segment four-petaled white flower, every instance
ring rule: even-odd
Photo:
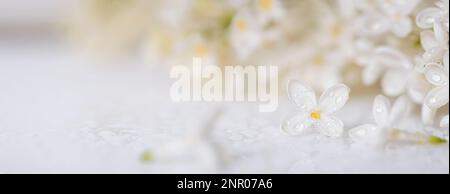
[[[395,131],[396,123],[403,118],[408,111],[409,107],[409,101],[407,97],[403,96],[399,97],[392,106],[390,101],[386,97],[382,95],[378,95],[375,99],[373,105],[372,111],[375,122],[375,124],[365,124],[354,128],[349,130],[349,136],[353,141],[358,142],[364,142],[371,145],[379,147],[383,146],[389,138],[390,132]]]
[[[444,56],[443,62],[444,66],[439,65],[435,64],[427,66],[425,70],[425,75],[427,79],[431,84],[435,86],[430,92],[426,95],[424,105],[427,106],[422,108],[426,109],[429,108],[432,110],[425,113],[432,114],[435,110],[440,108],[449,102],[449,56],[448,51]],[[442,127],[448,127],[448,115],[440,121]],[[429,120],[425,122],[430,122]]]
[[[288,119],[282,123],[281,128],[282,131],[289,135],[298,135],[310,129],[316,129],[325,136],[332,137],[338,137],[342,136],[344,128],[343,121],[332,115],[344,106],[349,98],[350,88],[343,84],[337,84],[327,89],[321,96],[318,103],[317,102],[315,92],[310,87],[305,85],[298,81],[290,81],[288,84],[288,91],[289,97],[298,107],[298,113],[294,116]]]

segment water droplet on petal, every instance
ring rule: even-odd
[[[442,76],[436,75],[432,75],[431,79],[436,82],[440,82],[442,80],[441,77]]]
[[[434,97],[433,97],[429,99],[429,102],[433,104],[436,103],[437,99]]]

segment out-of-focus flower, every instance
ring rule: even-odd
[[[363,29],[366,34],[373,35],[377,36],[389,32],[391,32],[399,38],[403,38],[410,34],[413,28],[413,24],[410,18],[411,13],[417,5],[419,1],[417,0],[398,0],[394,1],[388,0],[377,0],[376,4],[379,10],[369,10],[371,13],[363,16],[361,21],[367,28]]]
[[[369,64],[362,64],[365,66],[363,72],[363,82],[367,85],[372,85],[382,76],[381,84],[383,91],[383,93],[389,96],[397,96],[403,93],[407,90],[412,65],[404,54],[397,50],[393,48],[387,47],[380,47],[375,49],[372,55],[366,60]]]
[[[349,130],[349,135],[351,139],[357,142],[363,141],[366,143],[379,147],[384,145],[388,139],[389,133],[396,127],[396,123],[404,117],[408,110],[409,102],[407,97],[402,96],[397,99],[392,106],[390,102],[387,98],[382,95],[378,95],[375,99],[373,103],[372,113],[376,124],[367,124],[359,126]]]
[[[440,0],[440,1],[436,3],[436,7],[429,7],[423,10],[419,13],[417,14],[416,21],[417,26],[423,29],[425,29],[434,28],[436,31],[436,28],[442,28],[449,32],[449,0]]]
[[[260,23],[256,20],[255,16],[247,12],[242,12],[235,16],[232,23],[231,30],[231,43],[232,47],[235,51],[236,55],[241,59],[247,58],[250,54],[262,44],[261,30]]]
[[[265,23],[276,21],[282,19],[285,14],[285,10],[283,6],[282,1],[278,0],[257,0],[255,1],[258,12],[260,22]]]
[[[329,137],[340,137],[342,134],[344,125],[342,121],[336,117],[331,115],[343,107],[346,103],[349,97],[350,89],[346,85],[340,84],[331,87],[322,94],[317,104],[315,92],[310,87],[305,85],[298,81],[290,81],[288,84],[288,93],[291,100],[297,105],[299,109],[297,114],[283,122],[281,126],[281,130],[288,135],[298,135],[307,131],[305,130],[316,129],[322,134]]]
[[[342,82],[342,73],[341,71],[345,64],[345,58],[339,53],[334,53],[330,52],[326,54],[323,54],[318,51],[317,53],[313,53],[304,63],[304,66],[298,68],[303,69],[299,72],[299,76],[302,77],[303,81],[309,85],[313,88],[323,92],[331,86]],[[319,77],[322,81],[317,81]]]

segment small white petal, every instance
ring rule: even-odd
[[[375,83],[379,78],[382,72],[382,66],[373,62],[372,62],[365,68],[364,68],[362,77],[365,85],[371,85]]]
[[[376,95],[373,105],[373,114],[375,121],[376,122],[378,126],[383,127],[390,125],[389,118],[389,114],[390,106],[391,108],[390,102],[386,97],[382,95],[378,95],[377,97]]]
[[[438,46],[439,45],[438,41],[437,41],[433,31],[429,30],[427,30],[420,33],[420,38],[421,44],[424,50],[426,51]]]
[[[405,96],[399,96],[392,106],[389,117],[390,117],[390,122],[392,123],[397,122],[403,117],[406,115],[409,109],[410,102],[408,98]]]
[[[440,9],[436,8],[428,8],[418,13],[418,14],[416,18],[416,23],[420,28],[425,29],[433,27],[433,25],[435,22],[435,18],[439,15]]]
[[[343,122],[339,119],[335,117],[332,116],[322,115],[322,118],[316,123],[317,125],[316,126],[321,134],[322,134],[329,137],[336,138],[342,136],[342,135],[344,131],[344,126]]]
[[[432,109],[427,106],[424,104],[423,106],[422,104],[421,113],[421,117],[424,124],[429,125],[433,124],[434,120],[434,118],[436,111],[435,109]]]
[[[308,114],[306,113],[300,113],[286,119],[281,125],[280,127],[281,131],[288,135],[290,135],[295,136],[300,134],[306,130],[312,125],[313,121],[310,119]]]
[[[319,108],[322,113],[331,113],[335,112],[343,107],[346,103],[349,97],[350,92],[350,88],[347,86],[343,84],[337,84],[327,89],[321,96],[319,102]]]
[[[430,65],[426,67],[425,72],[426,79],[432,84],[436,86],[443,86],[448,85],[449,80],[447,72],[444,71],[446,71],[442,66],[438,65]]]
[[[417,72],[416,71],[409,81],[407,89],[409,90],[407,91],[409,96],[414,102],[418,104],[422,104],[427,93],[430,90],[431,84],[429,84],[423,75],[424,74],[420,74]]]
[[[392,68],[386,72],[382,79],[382,85],[383,93],[387,95],[388,96],[397,96],[403,93],[406,89],[408,82],[407,76],[408,72],[406,69],[400,68]]]
[[[407,36],[412,30],[412,24],[411,20],[407,17],[402,17],[397,23],[393,25],[392,30],[394,34],[398,37],[403,38]]]
[[[404,54],[400,51],[396,49],[389,47],[380,47],[375,50],[375,56],[377,56],[373,59],[376,60],[379,64],[392,67],[397,67],[402,66],[406,68],[411,68],[412,64]]]
[[[434,25],[433,29],[436,40],[441,43],[448,44],[448,33],[441,24],[441,23],[436,22]]]
[[[362,32],[365,34],[372,36],[376,36],[385,33],[388,29],[389,31],[389,22],[379,14],[371,14],[371,15],[363,17],[362,20],[362,24],[365,26],[362,28]]]
[[[446,87],[437,87],[433,89],[429,92],[425,98],[425,104],[432,109],[437,109],[443,106],[448,103],[449,99],[449,88],[448,86]]]
[[[349,136],[352,140],[357,141],[367,138],[373,134],[376,130],[379,130],[377,126],[372,124],[367,124],[359,126],[358,126],[349,130]]]
[[[449,128],[449,115],[447,115],[443,117],[440,122],[440,127],[445,128]]]
[[[309,111],[313,109],[317,106],[316,97],[314,90],[308,86],[304,84],[303,84],[299,81],[294,80],[290,80],[288,84],[288,89],[287,87],[289,97],[300,109],[300,111]]]

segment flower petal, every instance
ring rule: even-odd
[[[421,114],[422,122],[427,125],[429,125],[433,124],[434,120],[434,118],[436,111],[435,109],[432,109],[427,106],[424,104],[421,109]]]
[[[428,83],[424,75],[417,72],[412,73],[415,74],[409,79],[408,88],[407,86],[408,91],[407,91],[409,96],[414,102],[418,104],[422,104],[427,93],[430,90],[431,84]]]
[[[389,117],[390,117],[390,122],[392,123],[396,122],[406,115],[409,109],[410,103],[409,99],[405,96],[399,96],[392,106],[391,109]]]
[[[301,112],[302,111],[309,111],[313,109],[317,106],[316,97],[314,90],[308,86],[303,84],[299,81],[294,80],[290,80],[288,84],[288,93],[289,97],[295,104],[299,106]]]
[[[321,96],[319,102],[319,108],[321,112],[326,113],[332,113],[342,108],[346,103],[349,97],[350,89],[349,87],[343,84],[337,84],[327,89]]]
[[[443,106],[448,103],[449,99],[449,87],[436,87],[429,92],[425,98],[425,104],[429,107],[433,109],[437,109]]]
[[[402,17],[397,23],[393,25],[392,30],[394,34],[398,37],[403,38],[407,36],[412,30],[412,24],[411,20],[407,17]]]
[[[448,46],[448,33],[444,28],[440,22],[436,22],[434,25],[433,29],[434,33],[435,36],[437,41],[442,44],[447,44]]]
[[[323,115],[321,119],[316,123],[317,125],[316,126],[320,133],[324,135],[329,137],[336,138],[342,136],[344,129],[344,125],[342,121],[336,117]]]
[[[313,121],[310,119],[308,114],[306,113],[299,113],[301,114],[297,114],[287,119],[281,124],[280,128],[282,132],[288,135],[290,135],[295,136],[300,134],[306,130],[312,125]]]
[[[378,79],[380,76],[382,72],[382,66],[373,62],[372,62],[365,68],[364,68],[362,77],[363,79],[363,83],[366,85],[371,85],[375,83]]]
[[[352,140],[356,141],[364,139],[371,135],[371,134],[377,130],[378,130],[378,127],[376,125],[370,124],[366,124],[364,125],[358,126],[349,130],[349,136]]]
[[[389,115],[391,104],[390,106],[390,102],[385,96],[381,95],[377,95],[379,96],[376,96],[373,105],[373,114],[375,121],[376,122],[378,126],[383,127],[390,125]]]
[[[382,79],[382,87],[383,93],[387,95],[388,96],[397,96],[403,93],[406,89],[407,84],[409,79],[405,78],[409,72],[405,69],[401,68],[392,68],[386,72]]]
[[[436,65],[430,65],[426,67],[425,71],[425,75],[428,81],[432,84],[436,86],[443,86],[448,85],[449,80],[447,72],[446,73],[444,69],[442,66],[438,65],[434,64]]]
[[[433,27],[434,22],[435,24],[435,19],[438,14],[439,14],[440,10],[441,9],[435,8],[427,8],[417,14],[416,19],[416,23],[418,26],[419,27],[423,29],[427,29]]]
[[[437,41],[433,31],[429,30],[427,30],[420,33],[420,41],[422,46],[425,51],[429,50],[439,45],[439,43]]]
[[[375,55],[374,59],[377,63],[390,67],[397,67],[402,66],[406,68],[411,68],[412,64],[404,54],[398,50],[390,47],[380,47],[375,50]]]
[[[445,128],[449,128],[449,115],[447,115],[443,117],[440,122],[440,127]]]

